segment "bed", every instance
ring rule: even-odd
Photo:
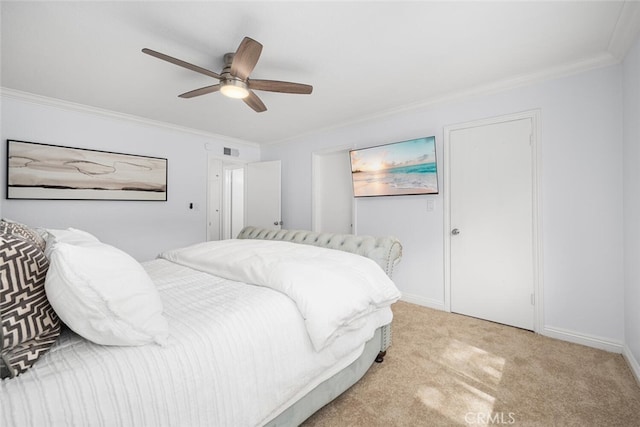
[[[398,239],[245,227],[236,240],[208,242],[163,253],[157,259],[141,264],[159,297],[168,334],[155,333],[152,343],[113,345],[119,334],[107,336],[105,344],[98,344],[65,327],[52,345],[26,372],[0,381],[0,425],[13,426],[77,425],[140,426],[296,426],[360,379],[376,359],[380,362],[390,344],[391,304],[401,296],[395,286],[371,285],[381,273],[388,281],[402,253]],[[369,301],[348,303],[353,282],[374,296]],[[76,250],[74,244],[81,246],[83,255],[99,243],[58,243],[58,246]],[[52,305],[69,303],[69,294],[57,295],[47,287]],[[46,284],[56,278],[52,272],[59,256],[55,250],[47,255],[51,263]],[[338,261],[329,268],[308,270],[327,256]],[[349,287],[341,282],[345,269],[357,271],[358,278],[349,277]],[[323,313],[346,309],[337,319]],[[101,262],[99,267],[110,273],[116,269]],[[161,321],[154,321],[152,327],[162,331]],[[263,275],[276,284],[261,283]],[[242,263],[245,258],[253,261],[249,267]],[[302,276],[304,285],[297,285]]]

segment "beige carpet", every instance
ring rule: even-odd
[[[304,423],[304,427],[321,426],[469,426],[494,425],[535,426],[640,426],[640,388],[624,358],[620,355],[544,337],[530,332],[469,317],[433,310],[400,301],[394,305],[393,344],[382,364],[374,364],[363,379],[333,402],[323,408]]]

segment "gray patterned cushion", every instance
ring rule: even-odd
[[[0,231],[0,316],[1,320],[0,339],[2,346],[0,354],[0,378],[13,377],[25,371],[54,344],[60,333],[61,323],[46,297],[44,285],[49,263],[41,248],[35,243],[18,235]]]
[[[25,225],[5,218],[0,221],[0,232],[11,234],[31,241],[35,243],[40,249],[44,251],[46,242],[42,236],[36,231]]]

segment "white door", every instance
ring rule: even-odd
[[[449,243],[450,303],[451,311],[530,330],[534,329],[534,273],[535,265],[534,236],[533,125],[530,117],[449,131],[448,138]]]
[[[251,163],[247,164],[246,187],[246,224],[254,226],[275,229],[280,229],[282,224],[281,217],[281,161],[269,161],[265,162]]]
[[[324,153],[314,153],[312,167],[313,231],[349,234],[352,233],[352,223],[353,197],[351,169],[348,149]]]

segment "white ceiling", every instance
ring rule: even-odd
[[[640,3],[607,1],[567,2],[411,2],[389,1],[367,2],[153,2],[23,2],[2,2],[1,79],[4,93],[20,91],[168,123],[252,142],[267,143],[423,104],[501,88],[620,62],[640,31]],[[241,101],[227,98],[217,93],[186,100],[176,97],[181,93],[218,82],[214,79],[143,54],[141,48],[150,48],[217,72],[221,71],[224,53],[234,51],[244,36],[252,37],[265,45],[252,77],[313,84],[311,96],[257,92],[269,110],[257,114]]]

